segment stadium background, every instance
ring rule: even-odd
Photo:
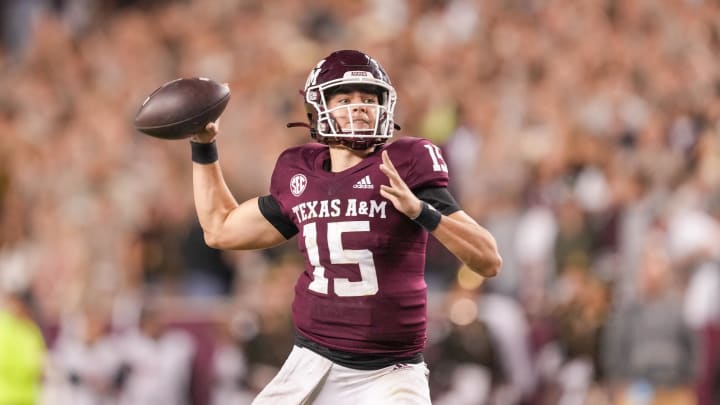
[[[383,63],[399,93],[397,120],[404,128],[398,135],[424,136],[443,146],[450,167],[453,191],[467,211],[496,235],[505,265],[499,278],[481,284],[434,244],[427,265],[431,323],[427,357],[435,403],[481,403],[487,397],[501,403],[609,403],[657,392],[659,400],[689,393],[702,404],[718,403],[720,199],[720,6],[716,0],[586,0],[569,2],[552,0],[253,1],[9,0],[2,2],[2,51],[0,55],[0,277],[3,295],[28,303],[48,345],[43,388],[77,389],[92,376],[106,378],[102,370],[90,370],[86,380],[67,378],[68,361],[58,343],[81,349],[96,324],[97,339],[120,341],[143,314],[188,335],[168,339],[170,361],[185,362],[188,373],[154,380],[194,404],[208,404],[220,389],[227,395],[251,395],[271,376],[291,347],[292,333],[288,318],[293,280],[302,267],[292,244],[262,252],[218,252],[204,247],[193,209],[189,149],[185,141],[159,141],[134,132],[130,123],[144,97],[161,83],[182,76],[204,76],[229,83],[233,97],[221,120],[220,156],[230,188],[239,200],[265,193],[275,158],[285,147],[309,141],[305,131],[285,129],[285,123],[303,118],[300,90],[311,67],[331,50],[349,48],[365,51]],[[214,365],[216,353],[236,354],[240,367]],[[617,349],[633,347],[634,339],[648,344],[650,355]],[[657,297],[675,310],[653,314]],[[613,322],[628,307],[639,319]],[[625,326],[644,322],[661,327],[649,331]],[[658,366],[646,358],[665,358],[669,352],[679,355]]]

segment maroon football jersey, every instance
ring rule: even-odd
[[[297,281],[293,306],[293,320],[298,331],[308,339],[333,349],[357,353],[402,357],[416,354],[423,350],[426,338],[426,284],[424,278],[425,255],[428,233],[395,208],[390,201],[380,196],[380,185],[390,183],[380,169],[381,159],[380,148],[357,165],[339,173],[332,173],[323,169],[324,162],[329,159],[329,147],[319,144],[307,144],[286,150],[278,159],[271,181],[271,192],[280,205],[282,212],[294,222],[299,230],[298,245],[306,260],[306,268]],[[402,138],[384,147],[401,176],[411,189],[423,187],[445,187],[448,183],[447,167],[437,146],[426,140],[415,138]]]

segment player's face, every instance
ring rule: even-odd
[[[378,96],[374,94],[361,91],[352,91],[350,92],[334,94],[328,101],[328,109],[332,111],[332,116],[342,130],[374,130],[376,124]]]

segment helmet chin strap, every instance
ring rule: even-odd
[[[318,141],[330,145],[341,145],[353,150],[361,151],[366,150],[376,145],[385,143],[388,139],[371,137],[359,139],[353,136],[347,137],[338,136],[338,137],[318,135]],[[332,126],[333,124],[336,132],[343,133],[343,130],[335,119],[331,117],[330,121]],[[353,130],[350,130],[351,134],[355,134]],[[376,127],[375,131],[377,131]]]
[[[329,137],[316,134],[312,137],[318,142],[329,145],[341,145],[353,150],[364,150],[376,145],[382,144],[386,143],[386,139],[369,138],[360,140],[354,139],[348,139],[340,137]],[[311,126],[307,123],[301,122],[293,122],[285,124],[287,128],[301,127],[310,129],[313,133]]]
[[[342,145],[354,150],[364,150],[374,146],[386,143],[387,139],[382,139],[372,138],[360,140],[347,139],[340,137],[327,137],[317,134],[313,135],[312,132],[314,132],[310,124],[303,122],[291,122],[286,124],[286,128],[293,128],[300,127],[310,129],[311,131],[312,138],[321,143],[330,145],[333,144],[337,144]],[[395,123],[393,125],[395,130],[401,130],[401,127]]]
[[[331,138],[333,139],[320,140],[320,142],[330,145],[341,145],[353,150],[365,150],[374,146],[386,143],[386,139],[373,139],[357,140],[341,138]]]

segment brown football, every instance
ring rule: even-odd
[[[228,86],[206,78],[198,77],[196,78],[180,78],[164,84],[154,91],[145,99],[135,117],[134,126],[139,132],[159,138],[166,139],[182,139],[202,130],[210,122],[214,122],[222,113],[230,100],[230,91]]]

